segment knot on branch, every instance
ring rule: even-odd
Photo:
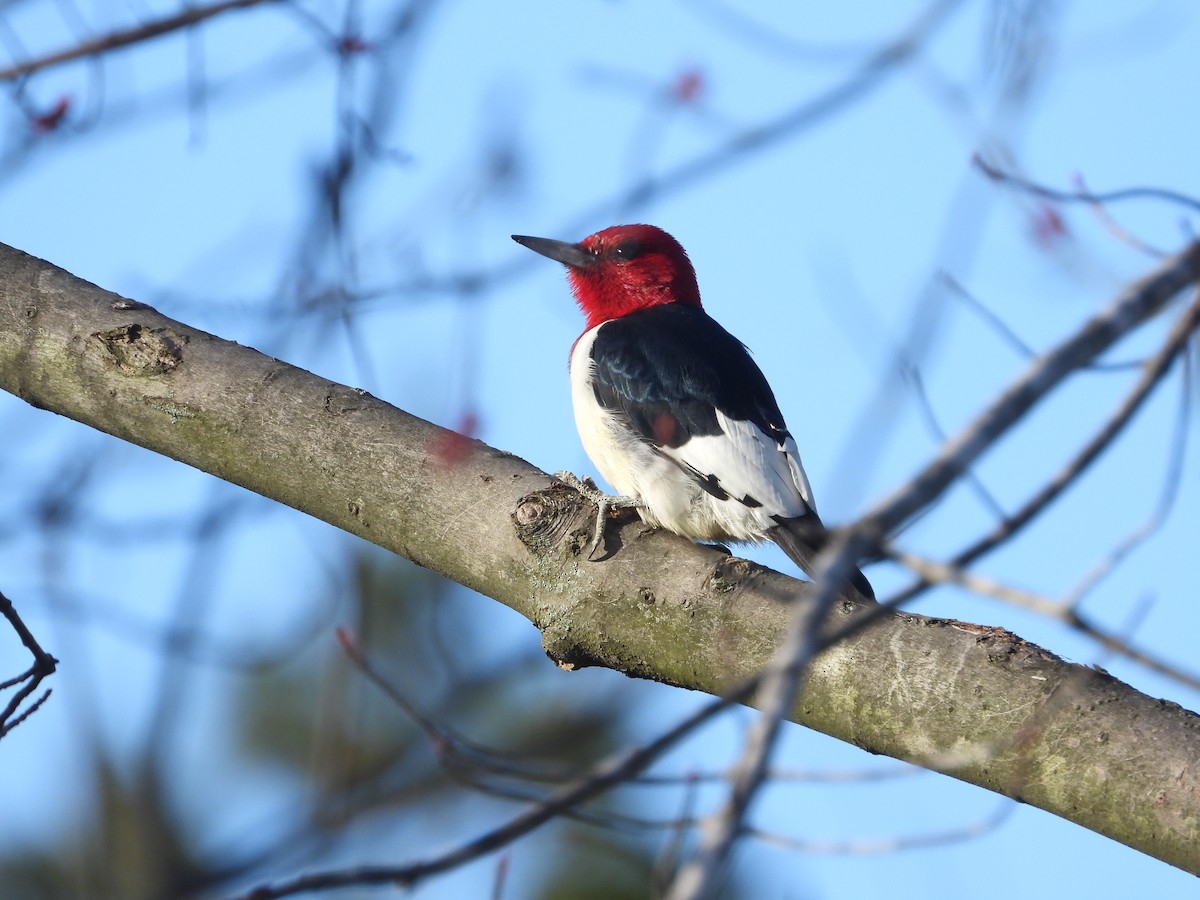
[[[360,411],[378,405],[379,401],[363,388],[352,388],[337,384],[330,384],[324,400],[324,410],[333,415],[338,415]]]
[[[737,590],[755,570],[754,565],[747,560],[730,555],[720,560],[714,568],[709,578],[706,587],[717,594],[725,594]]]
[[[519,538],[526,547],[536,554],[540,555],[570,539],[570,551],[577,554],[590,543],[594,516],[585,510],[588,504],[574,489],[556,481],[545,489],[527,494],[519,500],[511,518]]]
[[[92,335],[102,346],[109,360],[123,373],[134,376],[148,376],[165,374],[179,366],[183,359],[182,347],[188,343],[187,337],[168,328],[152,328],[132,323],[108,330],[97,332]]]

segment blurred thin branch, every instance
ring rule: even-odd
[[[985,449],[1074,371],[1084,367],[1151,318],[1158,314],[1176,295],[1200,278],[1200,243],[1194,243],[1164,262],[1153,272],[1123,290],[1118,298],[1106,309],[1092,318],[1062,343],[1036,359],[978,417],[944,445],[942,450],[914,479],[875,506],[865,517],[869,536],[879,541],[955,480]]]
[[[749,826],[744,834],[765,843],[804,853],[838,855],[867,855],[941,846],[981,837],[996,830],[1010,818],[1019,806],[1016,802],[1006,801],[998,805],[995,811],[973,822],[943,831],[876,839],[856,839],[844,841],[835,841],[792,838]]]
[[[844,109],[887,81],[884,77],[894,72],[920,51],[930,37],[963,3],[959,0],[937,0],[926,7],[900,36],[874,52],[835,87],[771,120],[743,131],[724,144],[663,175],[643,180],[633,185],[614,200],[603,203],[579,218],[576,227],[581,228],[642,206],[688,187],[721,171],[732,164],[745,161],[753,152],[765,149],[785,137],[791,137],[825,120],[827,116]]]
[[[11,81],[60,64],[99,55],[146,41],[183,29],[189,28],[223,13],[266,3],[282,2],[280,0],[223,0],[207,6],[194,6],[184,5],[178,13],[145,23],[136,27],[84,41],[76,45],[33,60],[15,64],[0,70],[0,81]]]
[[[1051,188],[1004,170],[977,155],[973,161],[977,168],[992,181],[1011,186],[1022,192],[1054,201],[1095,205],[1102,205],[1134,199],[1160,200],[1182,206],[1195,212],[1200,212],[1200,198],[1196,198],[1177,191],[1154,187],[1134,187],[1096,193],[1081,189],[1071,191]]]
[[[1026,360],[1038,357],[1038,352],[1023,339],[993,310],[985,303],[977,297],[948,272],[940,272],[937,277],[939,282],[947,291],[951,297],[959,301],[968,309],[974,313],[1007,345]],[[1086,367],[1089,371],[1110,372],[1121,372],[1139,368],[1145,364],[1141,361],[1129,360],[1110,362],[1093,362]]]
[[[923,375],[915,362],[901,365],[901,371],[910,385],[917,400],[919,410],[928,430],[940,444],[947,440],[947,435],[938,418],[927,389]],[[963,474],[972,491],[980,501],[997,519],[1002,521],[1008,518],[1001,503],[988,488],[974,468],[969,468]]]
[[[491,853],[557,817],[565,811],[585,802],[636,775],[655,762],[669,748],[719,713],[747,699],[759,682],[755,678],[726,696],[712,700],[651,741],[614,754],[598,763],[587,773],[553,791],[548,797],[502,825],[441,855],[401,866],[370,866],[319,872],[271,884],[263,884],[237,896],[237,900],[272,900],[301,893],[356,885],[389,884],[410,887],[432,875],[449,870]],[[377,672],[367,656],[351,640],[343,639],[342,646],[373,683],[388,691],[388,682]]]
[[[1044,511],[1094,463],[1125,428],[1188,345],[1192,335],[1200,324],[1200,293],[1175,324],[1160,349],[1143,364],[1142,372],[1132,389],[1090,441],[1053,477],[1017,511],[1000,522],[992,531],[952,557],[947,564],[954,569],[964,569],[977,559],[1008,541]],[[896,605],[905,602],[923,591],[930,584],[922,579],[889,598],[889,604]]]
[[[0,712],[0,739],[24,721],[48,699],[52,689],[47,689],[25,709],[21,709],[22,705],[39,687],[44,679],[55,672],[58,661],[44,650],[18,614],[12,601],[0,591],[0,612],[33,657],[33,665],[23,673],[0,683],[0,691],[5,691],[21,685]]]
[[[1194,401],[1189,366],[1185,363],[1181,368],[1183,374],[1179,410],[1172,438],[1166,442],[1168,457],[1158,501],[1145,519],[1137,525],[1069,591],[1064,602],[1076,610],[1089,592],[1133,551],[1160,530],[1174,508],[1182,480]],[[1191,308],[1192,316],[1185,316],[1184,324],[1191,317],[1193,330],[1200,326],[1200,315],[1193,314],[1200,304],[1200,295]]]

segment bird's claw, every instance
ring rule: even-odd
[[[636,508],[643,506],[639,498],[633,497],[607,495],[597,487],[593,479],[586,476],[581,478],[568,471],[555,472],[555,478],[570,486],[597,505],[597,510],[593,539],[584,558],[590,562],[602,542],[607,518],[612,510]]]

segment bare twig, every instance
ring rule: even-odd
[[[960,570],[1006,541],[1021,530],[1063,493],[1101,454],[1123,430],[1187,345],[1191,335],[1200,325],[1200,293],[1191,305],[1175,324],[1159,351],[1144,363],[1142,374],[1133,388],[1101,429],[1065,467],[1015,513],[1000,523],[989,533],[948,561],[949,566]],[[890,605],[900,605],[930,585],[922,579],[887,600]],[[1197,244],[1188,253],[1197,254]]]
[[[41,706],[50,695],[50,689],[46,691],[23,712],[18,711],[27,698],[38,688],[43,679],[54,673],[58,661],[43,650],[31,632],[17,613],[13,603],[0,591],[0,615],[4,616],[33,657],[33,664],[25,673],[0,683],[0,691],[23,684],[0,713],[0,738],[7,734]]]
[[[1152,246],[1132,234],[1115,220],[1103,203],[1095,202],[1090,205],[1091,211],[1105,228],[1117,239],[1150,256],[1157,258],[1163,258],[1167,254],[1160,249]],[[1074,178],[1080,192],[1089,193],[1087,189],[1082,176],[1077,174]]]
[[[1168,442],[1169,454],[1164,481],[1158,502],[1145,520],[1134,528],[1102,559],[1092,568],[1068,594],[1065,603],[1072,608],[1077,608],[1089,592],[1124,560],[1126,556],[1158,531],[1168,518],[1178,496],[1178,488],[1182,478],[1189,428],[1192,400],[1189,367],[1184,366],[1180,404],[1173,438]],[[1200,296],[1189,312],[1178,325],[1196,327],[1200,324]]]
[[[1068,191],[1050,188],[1004,171],[976,155],[973,161],[978,169],[988,178],[998,183],[1011,185],[1026,193],[1054,201],[1091,204],[1106,204],[1132,199],[1151,199],[1162,200],[1180,205],[1200,213],[1200,199],[1167,189],[1148,187],[1136,187],[1098,193],[1082,190]]]
[[[190,27],[213,17],[232,10],[250,7],[266,2],[278,2],[278,0],[223,0],[208,6],[183,6],[178,13],[129,29],[82,42],[72,47],[0,70],[0,81],[8,81],[20,78],[41,70],[75,60],[95,56]]]
[[[1023,358],[1032,359],[1038,356],[1037,351],[1027,343],[998,315],[983,302],[969,291],[949,273],[941,272],[938,277],[941,284],[949,291],[950,295],[961,302],[974,313],[1008,345]],[[1140,360],[1128,360],[1124,361],[1100,362],[1089,364],[1086,368],[1090,370],[1108,372],[1119,372],[1140,368],[1144,363]]]
[[[919,575],[923,580],[931,583],[959,585],[977,595],[990,598],[1055,619],[1062,620],[1065,610],[1062,602],[1046,596],[1011,586],[952,564],[931,560],[913,553],[893,548],[885,551],[887,556]]]
[[[1125,657],[1152,671],[1200,691],[1200,673],[1186,671],[1175,665],[1167,663],[1135,646],[1126,639],[1102,629],[1076,610],[1070,610],[1065,615],[1064,620],[1082,634],[1092,639],[1106,649]]]
[[[1109,307],[1092,318],[1076,333],[1049,352],[1030,363],[1023,372],[986,410],[949,442],[935,458],[907,484],[882,501],[858,523],[862,539],[875,544],[958,478],[996,439],[1074,371],[1087,364],[1161,310],[1182,290],[1200,277],[1200,241],[1162,263],[1157,270],[1125,289]]]
[[[994,812],[974,822],[946,831],[871,840],[827,841],[791,838],[755,828],[746,829],[745,834],[763,842],[798,852],[831,855],[869,855],[898,852],[905,850],[942,846],[977,838],[997,829],[1015,812],[1019,805],[1011,801],[1005,801],[998,806]]]
[[[938,419],[926,387],[922,373],[915,363],[904,362],[900,368],[901,373],[912,387],[918,406],[927,429],[939,443],[945,443],[947,436]],[[968,469],[964,475],[970,487],[982,504],[992,512],[996,519],[1003,521],[1007,516],[1000,502],[991,492],[978,474],[972,469]]]

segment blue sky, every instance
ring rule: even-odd
[[[1067,233],[1048,242],[1034,237],[1039,204],[987,184],[969,162],[981,150],[1037,180],[1068,189],[1079,174],[1094,191],[1148,184],[1200,196],[1195,117],[1182,101],[1199,75],[1200,17],[1188,2],[1042,3],[1049,36],[1007,62],[1039,73],[1025,102],[1005,107],[987,37],[990,5],[965,2],[913,63],[812,128],[798,131],[648,204],[617,208],[631,182],[672,172],[843,83],[867,53],[913,21],[922,3],[739,4],[771,39],[735,27],[717,3],[530,2],[519,6],[464,0],[437,7],[379,95],[391,112],[379,140],[394,156],[358,182],[342,273],[362,291],[462,272],[502,273],[488,290],[471,296],[385,291],[362,307],[355,344],[335,322],[284,331],[261,306],[296,279],[295,245],[310,209],[314,168],[337,139],[337,67],[297,16],[274,8],[227,16],[205,27],[199,40],[211,91],[202,109],[182,102],[190,50],[179,36],[105,59],[102,91],[92,68],[80,63],[41,74],[28,85],[29,102],[41,110],[70,95],[72,116],[0,179],[0,240],[192,324],[370,392],[448,427],[476,414],[481,438],[549,470],[593,471],[575,437],[566,378],[566,354],[582,326],[559,268],[511,243],[512,232],[575,239],[620,219],[651,221],[674,233],[690,251],[708,310],[752,348],[796,434],[825,519],[842,522],[905,481],[937,448],[893,362],[901,348],[917,346],[930,400],[944,431],[962,428],[1026,362],[961,303],[932,288],[949,276],[1039,350],[1052,345],[1154,264],[1084,206],[1061,209]],[[119,746],[142,732],[162,661],[102,621],[64,626],[44,600],[48,570],[88,603],[165,623],[187,573],[188,545],[65,542],[56,556],[38,536],[9,534],[0,545],[1,588],[66,663],[51,703],[4,742],[7,840],[38,840],[72,821],[78,716],[94,716],[103,738]],[[1060,897],[1186,896],[1193,878],[1037,810],[1021,808],[999,829],[979,839],[932,850],[840,858],[753,847],[742,862],[760,870],[769,896],[900,896],[997,898],[1011,894],[1009,872]],[[1181,389],[1177,372],[1121,441],[1042,522],[980,566],[980,572],[1029,590],[1061,597],[1154,509],[1164,478]],[[224,490],[199,474],[0,396],[0,432],[18,436],[0,462],[1,502],[13,516],[67,458],[94,455],[107,474],[88,502],[119,520],[193,510]],[[1117,632],[1136,619],[1135,642],[1185,667],[1194,659],[1200,494],[1193,422],[1175,505],[1165,526],[1090,593],[1083,609]],[[881,784],[773,787],[754,810],[763,826],[815,839],[888,837],[948,829],[991,814],[999,798],[935,775]],[[328,577],[340,541],[329,528],[280,510],[236,532],[210,588],[212,630],[275,639],[297,614],[296,597]],[[1013,509],[1096,429],[1134,374],[1080,374],[980,463],[979,475],[1004,508]],[[1197,709],[1200,697],[1024,611],[947,588],[918,602],[916,611],[1007,627],[1065,657],[1103,665],[1141,690]],[[991,512],[969,489],[959,488],[902,538],[907,549],[943,557],[992,523]],[[1111,209],[1123,228],[1164,251],[1180,247],[1197,226],[1177,206],[1138,201]],[[27,3],[0,14],[31,55],[71,42],[72,28],[55,4]],[[854,748],[790,727],[780,764],[837,770],[881,765]],[[736,753],[743,714],[672,755],[679,768],[722,766]],[[648,730],[700,701],[676,691],[641,685],[634,692]],[[496,646],[537,640],[528,624],[482,600],[471,607]],[[206,670],[194,702],[198,720],[221,724],[231,681]],[[498,190],[480,174],[491,146],[512,147],[515,175]],[[193,797],[199,807],[221,805],[247,777],[211,763],[217,798]],[[1150,351],[1169,325],[1164,319],[1112,355],[1129,360]],[[272,81],[240,74],[278,57],[310,61]],[[585,690],[625,689],[620,676],[590,671],[571,676]],[[1,113],[9,147],[29,128],[11,103]],[[908,579],[881,565],[869,572],[881,597]],[[671,103],[669,91],[692,73],[700,86],[692,103]],[[364,4],[362,34],[371,42],[382,5]],[[81,5],[83,21],[103,31],[105,4]],[[325,22],[340,22],[341,3],[308,5]],[[783,555],[767,547],[747,554],[788,571]],[[465,881],[434,883],[422,895],[451,896]],[[370,78],[360,73],[352,97],[364,105]],[[17,650],[1,636],[0,659]]]

